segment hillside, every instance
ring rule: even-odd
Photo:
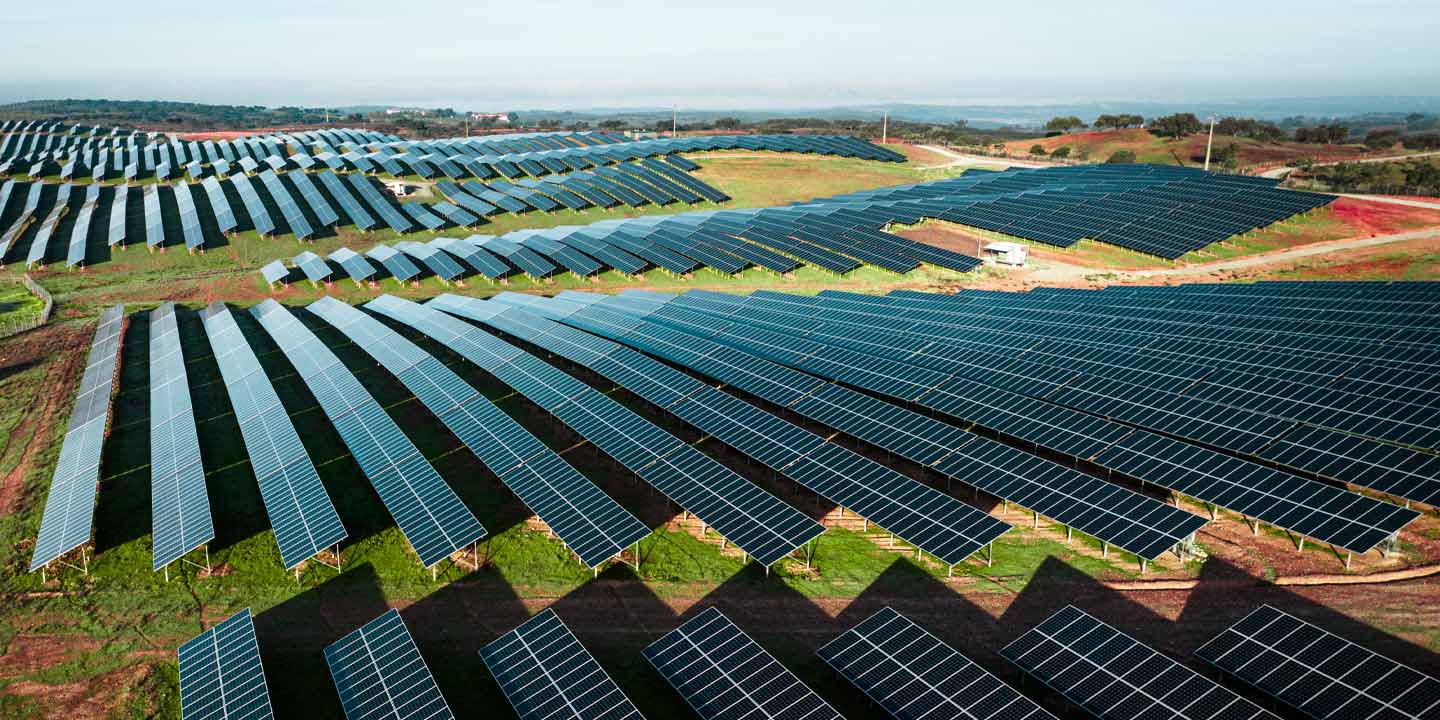
[[[1178,139],[1161,138],[1144,129],[1132,129],[1078,132],[1035,140],[1014,141],[1006,144],[1007,150],[1013,153],[1027,153],[1032,145],[1039,144],[1049,153],[1060,147],[1069,146],[1071,159],[1080,159],[1088,150],[1088,159],[1102,162],[1118,150],[1127,149],[1135,153],[1138,162],[1168,164],[1201,165],[1204,160],[1206,135],[1200,134]],[[1213,143],[1216,151],[1233,143],[1237,145],[1240,168],[1279,166],[1306,156],[1319,162],[1355,158],[1374,153],[1361,144],[1328,145],[1287,142],[1265,142],[1254,139],[1217,134]]]

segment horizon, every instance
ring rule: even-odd
[[[1340,23],[1332,19],[1351,7],[1332,1],[1274,3],[1259,8],[1229,0],[1198,7],[1174,6],[1151,17],[1141,12],[1032,0],[1020,8],[927,7],[904,2],[876,16],[871,7],[851,1],[793,3],[777,8],[742,2],[716,13],[689,3],[658,13],[637,3],[621,3],[596,14],[590,6],[559,0],[522,7],[479,8],[412,2],[401,15],[379,2],[317,3],[298,7],[264,0],[237,19],[225,9],[155,0],[145,8],[106,17],[85,3],[65,2],[27,8],[23,31],[0,49],[0,63],[27,71],[0,80],[0,103],[29,98],[134,97],[179,98],[196,103],[310,107],[372,105],[521,109],[638,106],[745,109],[897,104],[1034,105],[1077,103],[1096,97],[1129,97],[1125,102],[1193,103],[1225,98],[1404,96],[1440,84],[1440,49],[1426,31],[1440,20],[1440,9],[1407,0],[1385,0]],[[74,41],[78,33],[98,47],[127,47],[101,64],[83,55],[49,52]],[[220,30],[243,40],[236,50],[215,51],[215,34]],[[403,27],[459,30],[428,41],[424,31],[389,38]],[[357,41],[317,46],[314,31],[322,26],[328,36]],[[158,17],[163,17],[165,42],[134,43],[155,33]],[[955,37],[922,40],[944,26],[955,28]],[[1015,17],[1040,17],[1034,27],[1014,28]],[[562,19],[536,25],[535,17]]]

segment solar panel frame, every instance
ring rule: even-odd
[[[1195,651],[1199,659],[1313,718],[1430,718],[1440,711],[1440,681],[1272,606],[1264,604]]]
[[[181,715],[184,720],[268,720],[274,716],[250,609],[245,608],[179,646],[177,652]]]
[[[1102,720],[1131,720],[1135,718],[1163,717],[1193,720],[1277,720],[1275,716],[1242,697],[1126,635],[1070,604],[999,651],[1003,658]]]
[[[886,606],[817,650],[817,656],[897,720],[1053,720],[1054,716],[899,612]]]
[[[842,720],[842,716],[712,605],[644,649],[642,654],[703,720],[718,720],[722,718],[750,718],[756,720]]]
[[[398,611],[391,609],[325,648],[324,654],[347,720],[453,720],[454,716]]]
[[[644,717],[623,692],[551,608],[547,608],[512,630],[481,648],[479,654],[520,720],[639,720]]]

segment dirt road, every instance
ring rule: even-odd
[[[1119,270],[1106,272],[1116,284],[1150,278],[1182,278],[1207,275],[1211,273],[1287,263],[1303,258],[1408,241],[1440,237],[1440,227],[1372,237],[1362,237],[1305,245],[1268,253],[1235,259],[1150,270]],[[1082,281],[1087,277],[1102,272],[1093,267],[1065,264],[1052,264],[1028,274],[1025,280],[1038,283],[1070,283]]]
[[[950,158],[950,162],[942,165],[928,166],[921,169],[935,169],[960,165],[984,164],[1026,168],[1040,168],[1053,166],[1053,164],[1016,160],[1006,158],[960,153],[935,145],[923,145],[922,148],[932,151]]]
[[[1321,162],[1313,163],[1312,167],[1337,165],[1342,162],[1369,163],[1384,162],[1413,159],[1436,156],[1440,156],[1440,150],[1406,155],[1396,155],[1380,157],[1364,158],[1350,160]],[[1264,171],[1258,176],[1268,178],[1283,179],[1297,168],[1282,166]]]

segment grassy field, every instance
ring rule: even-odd
[[[1118,150],[1129,150],[1135,154],[1137,162],[1197,166],[1203,165],[1207,136],[1203,133],[1177,139],[1158,137],[1146,129],[1134,128],[1121,130],[1085,131],[1040,139],[1014,141],[1007,144],[1007,150],[1012,153],[1028,153],[1032,146],[1039,144],[1049,153],[1061,147],[1069,147],[1071,159],[1077,159],[1086,152],[1090,161],[1103,162]],[[1278,167],[1301,157],[1321,161],[1355,158],[1370,154],[1401,154],[1407,151],[1396,149],[1376,153],[1359,144],[1334,145],[1299,143],[1288,141],[1265,142],[1249,138],[1216,135],[1213,147],[1217,149],[1233,144],[1237,146],[1239,167]]]
[[[18,282],[0,281],[0,333],[8,327],[19,326],[32,320],[43,312],[44,302],[32,293],[22,284]]]

